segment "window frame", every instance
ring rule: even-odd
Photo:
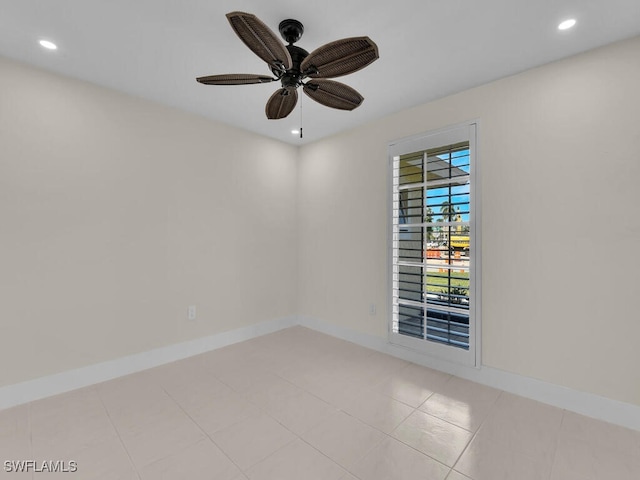
[[[442,360],[479,368],[481,364],[481,237],[480,227],[481,221],[478,141],[479,120],[474,120],[394,141],[388,145],[388,240],[388,317],[388,340],[392,344],[411,349]],[[394,157],[452,145],[469,141],[470,169],[470,222],[469,309],[469,346],[468,350],[406,335],[394,331],[394,301],[393,297],[394,277],[394,225],[393,210],[394,194],[393,189]]]

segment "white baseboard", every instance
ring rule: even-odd
[[[0,387],[0,410],[43,398],[63,393],[155,367],[247,340],[293,326],[297,325],[297,317],[288,317],[260,323],[242,328],[168,346],[141,353],[128,356],[11,385]]]
[[[354,331],[343,327],[307,317],[300,317],[298,324],[323,333],[418,364],[433,368],[466,379],[587,416],[640,431],[640,406],[630,404],[585,392],[575,390],[528,377],[485,366],[477,368],[460,365],[445,361],[390,343],[387,339]]]
[[[127,375],[257,337],[296,325],[304,326],[320,332],[418,364],[433,368],[466,379],[539,401],[594,418],[640,431],[640,406],[630,404],[485,366],[476,368],[450,363],[406,348],[389,343],[387,339],[359,332],[315,319],[304,317],[287,317],[165,347],[16,384],[0,387],[0,410]]]

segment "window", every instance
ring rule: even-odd
[[[474,365],[478,364],[479,298],[478,272],[479,264],[479,236],[476,230],[478,197],[475,179],[477,167],[475,144],[476,124],[469,124],[390,144],[392,191],[391,240],[391,311],[390,334],[392,342],[420,350],[453,361]]]

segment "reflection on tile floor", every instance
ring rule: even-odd
[[[399,360],[302,327],[296,327],[150,370],[0,412],[0,461],[7,462],[24,460],[77,462],[77,473],[9,473],[2,467],[0,478],[156,479],[277,480],[470,480],[637,480],[640,476],[640,433],[582,416]]]

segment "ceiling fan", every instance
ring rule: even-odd
[[[287,117],[293,110],[298,100],[297,88],[302,86],[304,93],[317,102],[328,107],[344,110],[352,110],[358,107],[364,99],[356,90],[349,86],[329,79],[349,74],[364,68],[378,58],[377,45],[367,36],[346,38],[325,44],[310,53],[294,44],[301,38],[305,28],[301,22],[291,19],[283,20],[279,25],[279,32],[288,45],[284,45],[270,28],[254,15],[242,12],[230,12],[226,16],[231,26],[240,39],[257,55],[267,63],[274,77],[254,74],[226,74],[200,77],[196,79],[199,83],[210,85],[239,85],[265,83],[276,81],[281,81],[281,87],[268,100],[265,111],[268,119],[279,119]]]

